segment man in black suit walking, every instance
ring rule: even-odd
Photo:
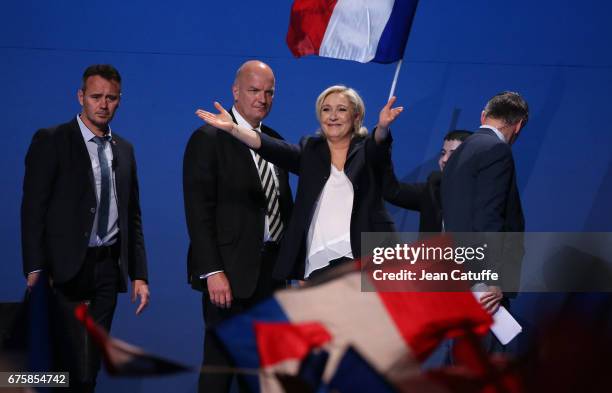
[[[520,198],[516,182],[516,172],[511,147],[528,120],[528,104],[517,92],[503,92],[490,99],[481,114],[481,127],[461,144],[448,162],[443,173],[441,189],[441,195],[445,228],[448,232],[524,232],[525,227]],[[520,273],[520,262],[523,252],[521,236],[496,237],[498,244],[495,270],[500,273],[501,280],[517,285]],[[489,290],[481,297],[481,304],[491,313],[496,311],[503,297],[502,289],[496,285],[489,285]]]
[[[132,281],[132,299],[141,298],[135,314],[139,314],[149,303],[149,291],[147,281],[147,266],[142,227],[135,159],[132,145],[110,129],[109,125],[119,105],[121,94],[121,78],[118,71],[111,65],[92,65],[85,70],[77,97],[82,108],[81,113],[68,123],[40,130],[34,135],[26,157],[21,216],[23,266],[29,288],[33,287],[43,272],[50,278],[53,288],[71,302],[87,302],[89,313],[98,324],[110,331],[118,293],[127,291],[128,274]],[[69,343],[77,353],[61,360],[60,367],[71,372],[70,382],[72,391],[93,391],[100,362],[99,354],[90,341],[78,342],[85,337],[81,327],[73,324],[70,317],[67,330],[58,332],[57,342]]]
[[[268,296],[283,283],[272,280],[272,273],[280,241],[292,208],[292,202],[287,173],[262,159],[253,151],[224,131],[206,125],[195,131],[187,144],[183,165],[183,181],[186,218],[190,240],[188,259],[188,280],[193,288],[203,292],[202,303],[205,324],[209,327],[237,314]],[[239,68],[232,89],[234,101],[231,114],[235,122],[276,138],[282,138],[279,134],[261,123],[272,107],[275,84],[274,74],[268,65],[259,61],[248,61]],[[203,365],[231,365],[224,351],[210,334],[205,334]],[[228,392],[232,376],[201,373],[199,384],[199,392]],[[247,389],[239,378],[240,389]]]

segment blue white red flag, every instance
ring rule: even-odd
[[[215,332],[225,345],[234,359],[237,367],[249,369],[261,368],[263,372],[250,382],[254,391],[260,384],[263,391],[282,391],[280,384],[273,378],[276,372],[297,375],[301,361],[313,348],[322,348],[329,353],[329,359],[322,377],[325,384],[333,377],[344,352],[350,346],[354,347],[374,369],[392,383],[406,380],[408,374],[420,373],[420,362],[446,337],[460,335],[466,331],[474,331],[483,335],[492,321],[470,292],[442,293],[396,292],[362,292],[360,271],[355,271],[330,281],[304,288],[278,291],[273,297],[242,314],[222,323],[215,328]]]
[[[363,62],[391,63],[402,59],[404,51],[416,9],[418,0],[295,0],[292,7],[289,28],[287,36],[287,43],[292,53],[297,57],[312,55]]]
[[[102,358],[107,372],[111,375],[124,376],[156,376],[186,372],[190,372],[198,370],[193,368],[146,352],[140,348],[110,336],[104,329],[94,321],[92,317],[88,314],[86,305],[82,304],[74,308],[74,315],[76,319],[82,323],[102,354]]]

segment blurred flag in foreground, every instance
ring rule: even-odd
[[[312,55],[363,62],[392,63],[402,59],[418,0],[295,0],[291,9],[290,24],[286,39],[290,50],[297,57]]]
[[[343,392],[364,393],[374,392],[381,393],[391,393],[396,391],[381,375],[377,373],[365,359],[356,351],[350,346],[344,354],[337,368],[336,372],[329,382],[329,388],[333,391]]]
[[[425,359],[443,338],[459,336],[470,331],[480,334],[486,333],[492,319],[480,306],[470,292],[422,292],[362,292],[360,271],[352,271],[332,280],[303,288],[279,291],[270,299],[256,306],[245,313],[223,322],[215,328],[215,332],[226,346],[239,368],[255,369],[260,367],[265,371],[256,378],[250,378],[249,382],[254,390],[260,383],[264,391],[283,391],[273,373],[297,374],[301,360],[311,349],[321,347],[330,354],[323,375],[323,382],[327,384],[336,372],[339,363],[347,348],[351,346],[379,373],[395,385],[420,372],[419,362]]]
[[[91,317],[87,313],[87,305],[79,305],[75,310],[75,317],[86,326],[88,332],[100,349],[103,355],[103,360],[107,371],[110,375],[133,376],[149,376],[169,374],[184,372],[190,372],[199,370],[153,355],[149,354],[137,347],[112,337],[101,327],[95,323]]]

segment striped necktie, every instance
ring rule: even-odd
[[[267,207],[266,212],[268,218],[270,238],[271,241],[278,241],[282,235],[284,227],[281,219],[279,197],[279,191],[272,174],[273,169],[271,165],[255,152],[259,175],[264,193],[265,194]]]

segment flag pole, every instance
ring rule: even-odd
[[[394,95],[398,78],[400,69],[403,61],[403,58],[399,60],[396,67],[395,74],[392,83],[389,95],[389,100]]]
[[[403,62],[403,59],[405,48],[407,45],[408,38],[412,29],[414,17],[415,17],[419,2],[419,0],[415,0],[414,9],[411,19],[409,21],[410,24],[405,44],[404,45],[404,51],[402,51],[402,56],[397,63],[395,73],[391,87],[389,95],[389,99],[394,96],[398,78],[400,69]]]

